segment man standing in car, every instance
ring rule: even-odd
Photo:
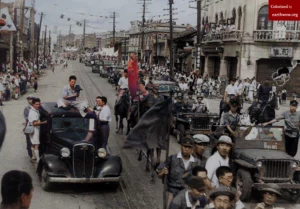
[[[268,122],[263,124],[263,126],[266,126],[274,123],[284,119],[286,124],[285,135],[286,153],[293,157],[296,155],[298,146],[299,137],[300,117],[300,112],[297,112],[298,103],[296,100],[292,100],[291,102],[290,100],[290,110],[285,112],[279,117]]]

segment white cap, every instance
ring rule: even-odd
[[[193,136],[194,141],[196,144],[199,143],[209,143],[210,142],[210,138],[208,136],[201,134],[197,134]]]
[[[225,143],[228,144],[233,145],[232,140],[231,138],[225,135],[224,135],[222,136],[221,136],[217,142],[217,144],[221,143]]]

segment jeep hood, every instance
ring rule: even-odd
[[[255,149],[236,149],[234,152],[235,159],[238,159],[243,160],[254,165],[257,160],[269,160],[267,159],[274,160],[295,160],[295,159],[284,152],[280,150],[273,150]]]

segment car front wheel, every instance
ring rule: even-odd
[[[43,168],[41,177],[41,181],[42,187],[45,191],[51,191],[51,190],[53,186],[53,184],[49,182],[49,177],[47,172],[44,166]]]
[[[252,192],[252,188],[253,182],[250,174],[248,171],[241,169],[239,169],[237,173],[236,186],[237,192],[238,192],[240,196],[240,200],[243,202],[249,202],[251,199]]]

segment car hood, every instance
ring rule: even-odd
[[[273,150],[255,149],[236,149],[234,152],[235,159],[245,160],[247,162],[253,164],[258,160],[269,160],[267,159],[274,160],[295,160],[295,159],[284,152],[280,150]]]

